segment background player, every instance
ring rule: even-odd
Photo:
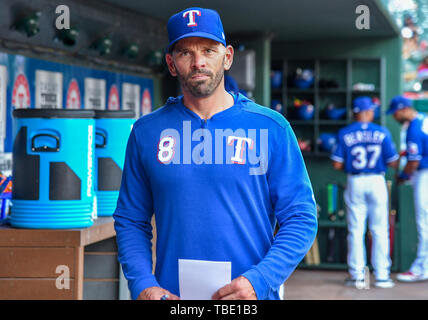
[[[392,167],[397,167],[399,157],[392,141],[390,133],[387,129],[372,122],[374,115],[372,99],[368,97],[358,97],[353,102],[353,109],[355,122],[339,131],[337,144],[333,150],[331,157],[335,169],[347,172],[347,184],[344,196],[347,209],[348,237],[348,255],[347,259],[350,276],[346,281],[347,285],[358,285],[358,281],[364,281],[364,269],[366,265],[365,235],[367,219],[373,240],[372,247],[371,262],[374,268],[375,280],[375,287],[390,288],[394,286],[394,282],[390,278],[390,270],[391,262],[389,252],[388,200],[387,189],[384,175],[388,165]]]
[[[406,137],[406,146],[407,163],[403,170],[399,176],[399,182],[412,178],[414,193],[414,199],[418,237],[417,257],[408,271],[397,275],[397,280],[407,282],[412,282],[428,280],[428,199],[427,195],[428,185],[428,118],[423,114],[418,112],[412,108],[412,101],[402,96],[397,96],[391,100],[389,111],[388,109],[387,114],[393,114],[395,120],[402,124],[408,122],[408,127]]]

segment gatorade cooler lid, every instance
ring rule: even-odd
[[[95,114],[95,118],[135,118],[135,111],[133,110],[94,110]]]
[[[95,118],[95,112],[91,110],[69,109],[14,109],[13,112],[13,116],[17,118]]]

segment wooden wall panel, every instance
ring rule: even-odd
[[[74,280],[70,278],[70,289],[58,289],[56,286],[56,279],[16,279],[2,278],[0,281],[0,300],[57,300],[76,299],[73,288],[74,284]]]
[[[69,269],[69,274],[71,278],[74,278],[74,274],[75,268],[74,263],[74,248],[35,248],[9,247],[0,247],[0,255],[2,262],[0,269],[0,277],[7,277],[12,278],[16,277],[21,278],[54,278],[58,277],[59,273],[56,273],[57,267],[61,265],[67,266]]]

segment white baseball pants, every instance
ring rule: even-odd
[[[417,257],[410,267],[410,271],[419,275],[428,275],[428,197],[427,193],[428,189],[428,169],[423,169],[415,172],[413,179],[414,200],[416,219],[417,232],[418,236]]]
[[[372,235],[371,262],[374,269],[375,278],[378,280],[388,279],[390,274],[391,259],[389,253],[389,226],[388,197],[386,184],[384,175],[380,174],[348,175],[347,182],[347,186],[344,195],[347,212],[348,234],[348,254],[347,259],[350,276],[354,279],[364,279],[364,269],[366,265],[366,258],[365,237],[367,221],[368,219],[369,229]]]

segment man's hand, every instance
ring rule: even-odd
[[[160,287],[153,286],[155,287],[151,287],[147,288],[141,292],[137,299],[138,300],[160,300],[162,296],[167,295],[169,297],[165,300],[180,300],[180,298],[167,290]]]
[[[212,297],[213,300],[257,300],[257,297],[253,287],[249,280],[243,276],[239,276],[233,280],[228,284],[218,290]]]
[[[344,168],[344,163],[336,161],[333,160],[332,163],[334,169],[340,171],[342,171]]]
[[[404,179],[397,177],[396,179],[396,183],[397,185],[401,185],[408,181],[408,179]]]
[[[396,177],[396,183],[399,185],[403,184],[405,182],[409,181],[411,177],[403,171]]]
[[[413,160],[409,160],[403,170],[398,176],[396,180],[397,184],[402,184],[402,183],[410,180],[414,172],[418,169],[419,165],[419,161]]]

